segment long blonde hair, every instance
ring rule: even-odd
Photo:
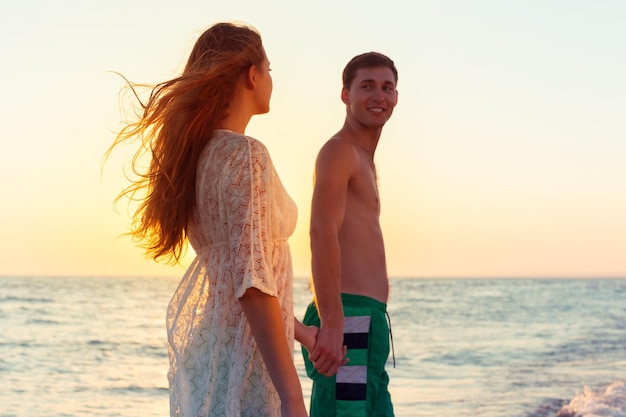
[[[205,31],[196,42],[181,76],[150,87],[150,97],[144,105],[135,89],[146,86],[127,81],[127,87],[132,90],[141,107],[137,120],[126,123],[117,136],[106,156],[119,144],[139,140],[141,145],[132,159],[132,169],[137,178],[115,198],[117,202],[124,197],[141,201],[132,218],[130,234],[154,260],[164,259],[171,264],[178,263],[186,247],[187,228],[196,198],[196,172],[199,155],[222,119],[228,114],[230,102],[234,94],[240,75],[252,65],[259,65],[265,57],[260,34],[250,26],[229,23],[218,23]],[[150,157],[149,169],[141,169],[140,160],[147,153]]]

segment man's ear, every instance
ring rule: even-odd
[[[349,91],[346,87],[342,87],[341,94],[341,99],[344,104],[348,105],[349,103]]]
[[[256,87],[256,73],[257,69],[255,65],[250,65],[246,73],[246,87],[253,89]]]

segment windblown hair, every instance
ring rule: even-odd
[[[107,155],[119,144],[139,140],[141,144],[132,161],[132,170],[136,177],[131,180],[131,184],[118,195],[116,202],[125,196],[140,203],[132,218],[130,235],[146,250],[146,254],[156,260],[165,260],[170,264],[178,263],[187,246],[187,230],[196,198],[196,172],[200,154],[221,121],[226,116],[240,76],[252,65],[259,65],[265,57],[260,34],[252,27],[229,23],[218,23],[205,31],[196,42],[181,76],[152,86],[136,84],[126,81],[141,106],[136,121],[126,123],[117,136]],[[150,92],[147,102],[143,103],[136,92],[139,87],[147,87]],[[151,160],[148,169],[140,167],[140,159],[147,154]]]
[[[389,57],[377,52],[367,52],[353,57],[348,63],[344,69],[342,77],[343,87],[347,89],[350,89],[352,83],[356,76],[356,72],[360,69],[364,68],[383,67],[388,67],[392,72],[394,76],[394,80],[397,84],[398,78],[398,73],[395,64]]]

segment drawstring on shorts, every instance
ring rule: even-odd
[[[396,367],[395,352],[393,340],[393,336],[392,332],[391,321],[389,314],[386,310],[385,312],[387,318],[389,329],[390,338],[391,344],[392,353],[393,365],[394,369]]]

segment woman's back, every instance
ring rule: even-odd
[[[295,206],[280,183],[264,145],[254,139],[225,130],[218,130],[200,156],[196,184],[197,198],[189,230],[189,239],[197,254],[169,305],[167,323],[171,364],[169,376],[172,393],[172,410],[180,409],[183,415],[203,416],[214,415],[270,416],[280,414],[280,401],[250,330],[239,300],[248,288],[253,287],[278,298],[289,344],[293,346],[293,316],[291,259],[287,239],[295,227],[296,215]]]

